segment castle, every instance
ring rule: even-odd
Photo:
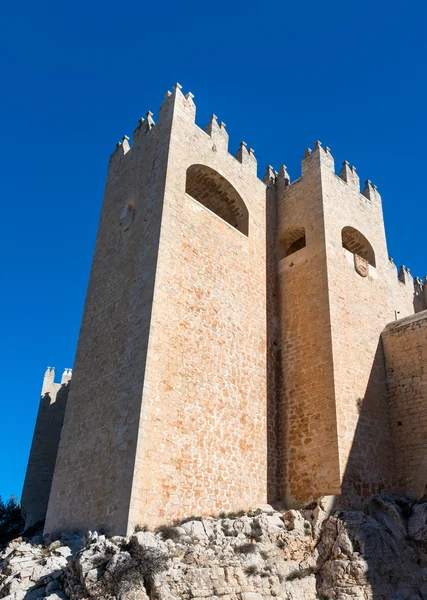
[[[45,531],[102,529],[111,534],[129,534],[137,524],[155,525],[190,515],[207,515],[281,500],[291,507],[302,506],[323,495],[335,496],[343,505],[354,506],[378,491],[396,491],[423,497],[427,474],[427,286],[402,267],[399,272],[388,256],[379,191],[368,180],[361,194],[357,170],[346,162],[337,176],[330,149],[318,143],[302,157],[302,176],[292,183],[284,166],[277,173],[271,166],[260,181],[254,151],[242,142],[235,157],[229,153],[226,126],[213,115],[204,131],[196,125],[194,98],[177,84],[167,93],[155,124],[151,111],[139,121],[131,144],[125,135],[111,156],[95,250],[73,373],[66,369],[61,385],[54,383],[53,369],[46,373],[22,499],[27,526],[45,520]]]

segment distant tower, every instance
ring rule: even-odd
[[[282,495],[290,505],[302,505],[322,495],[343,494],[342,501],[351,495],[352,501],[392,487],[395,468],[385,382],[384,362],[380,334],[387,323],[395,319],[396,310],[401,317],[414,312],[414,287],[411,281],[399,282],[395,267],[388,259],[380,195],[369,181],[361,195],[356,170],[345,162],[339,176],[334,173],[334,161],[329,150],[317,142],[313,151],[307,150],[302,163],[302,177],[291,184],[285,170],[278,177],[278,270],[281,359],[281,437]]]
[[[245,508],[267,501],[267,327],[266,310],[267,186],[257,178],[254,151],[242,143],[236,157],[229,154],[226,127],[213,115],[205,131],[195,125],[195,107],[192,94],[183,95],[178,83],[162,104],[157,125],[149,111],[134,133],[131,149],[126,135],[111,157],[101,217],[75,363],[72,388],[65,417],[45,526],[46,533],[67,529],[103,528],[110,533],[123,534],[131,532],[136,524],[155,524],[187,515]]]
[[[65,369],[62,375],[61,383],[55,383],[55,368],[48,367],[45,373],[42,388],[40,404],[36,422],[21,501],[26,528],[37,523],[42,523],[45,519],[56,459],[61,430],[63,422],[71,377],[71,369]]]

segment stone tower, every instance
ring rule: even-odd
[[[71,369],[65,369],[62,375],[60,383],[55,383],[55,368],[48,367],[44,376],[39,407],[21,500],[21,504],[26,528],[44,521],[48,504],[54,470],[70,385]]]
[[[47,534],[64,529],[104,528],[109,534],[129,534],[137,524],[153,525],[187,515],[248,508],[267,501],[267,289],[266,276],[268,187],[257,177],[255,153],[243,143],[235,157],[228,153],[228,137],[224,124],[213,115],[205,131],[196,126],[192,93],[184,96],[178,83],[162,104],[156,125],[149,111],[134,132],[131,148],[126,136],[111,156],[103,205],[76,356],[72,384],[56,463],[45,528]]]
[[[335,506],[358,507],[370,494],[397,490],[421,498],[427,481],[427,371],[427,280],[413,279],[405,266],[398,272],[387,251],[381,197],[369,180],[361,193],[357,171],[345,161],[338,175],[329,149],[318,143],[303,156],[301,177],[292,183],[284,166],[278,173],[270,166],[262,182],[257,176],[255,153],[242,142],[236,156],[229,154],[226,126],[213,115],[204,131],[195,124],[195,107],[191,92],[184,96],[178,83],[161,105],[157,125],[149,111],[133,133],[132,148],[126,135],[112,153],[71,386],[55,384],[51,369],[46,375],[22,500],[28,526],[46,518],[45,531],[98,529],[110,534],[130,534],[136,525],[154,526],[192,515],[208,515],[251,508],[259,504],[281,500],[289,507],[301,506],[328,494],[335,497]]]
[[[354,506],[357,498],[393,488],[395,465],[387,399],[384,359],[380,337],[382,330],[398,314],[402,317],[414,313],[414,284],[407,270],[403,269],[398,279],[395,266],[388,257],[380,196],[369,180],[361,193],[356,169],[345,162],[339,175],[335,174],[334,161],[329,149],[316,142],[314,151],[307,150],[302,162],[302,176],[291,184],[284,168],[276,179],[278,198],[278,274],[281,359],[280,363],[281,447],[282,496],[289,505],[301,505],[321,495],[340,495],[344,505],[349,497]]]

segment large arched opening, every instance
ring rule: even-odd
[[[196,164],[191,166],[187,169],[186,182],[186,193],[210,210],[223,220],[234,227],[248,237],[249,225],[249,215],[248,210],[242,198],[231,184],[221,175],[216,171],[204,165]]]
[[[354,228],[349,226],[347,226],[342,229],[342,246],[353,254],[359,256],[367,261],[372,266],[376,268],[375,253],[371,245],[364,235]]]

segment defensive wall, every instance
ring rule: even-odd
[[[42,386],[41,397],[33,437],[22,494],[21,503],[26,528],[37,523],[44,522],[46,514],[60,437],[66,406],[72,372],[71,369],[65,369],[62,375],[60,383],[55,383],[55,368],[47,367]]]
[[[284,167],[276,177],[278,200],[278,271],[281,359],[280,363],[282,496],[292,505],[299,505],[323,494],[339,495],[362,498],[381,490],[392,489],[394,484],[394,455],[388,411],[383,353],[380,338],[382,329],[398,315],[408,315],[425,305],[423,286],[419,280],[413,281],[408,270],[402,267],[399,276],[388,256],[380,194],[368,180],[362,192],[355,168],[344,162],[339,175],[335,173],[334,161],[329,149],[316,142],[314,150],[307,150],[302,160],[302,177],[291,183]]]
[[[338,175],[330,149],[318,143],[303,156],[301,177],[292,183],[284,166],[277,172],[269,166],[262,182],[257,176],[255,153],[242,142],[235,157],[229,153],[226,126],[213,115],[204,130],[196,126],[193,94],[183,95],[180,84],[167,93],[156,124],[150,111],[140,120],[131,140],[125,135],[111,156],[100,222],[76,356],[74,373],[58,450],[36,450],[42,435],[34,438],[25,486],[26,504],[37,506],[34,515],[43,516],[52,479],[45,531],[98,529],[114,534],[131,533],[137,524],[155,525],[194,514],[246,509],[268,501],[285,500],[288,506],[301,506],[322,495],[336,495],[342,504],[355,505],[374,492],[397,490],[395,415],[387,396],[385,361],[381,333],[388,323],[427,308],[427,287],[404,267],[398,272],[388,256],[380,195],[369,180],[361,192],[357,170],[345,161]],[[51,478],[43,476],[43,502],[27,494],[46,461]]]
[[[184,97],[178,84],[161,106],[157,125],[149,112],[134,132],[132,149],[125,137],[111,158],[99,230],[75,364],[75,373],[62,434],[46,523],[47,533],[70,525],[75,528],[102,527],[112,533],[130,532],[137,523],[154,524],[187,515],[239,509],[267,501],[267,380],[266,185],[257,178],[255,154],[242,143],[236,157],[228,153],[228,137],[224,125],[213,116],[204,132],[195,123],[195,106],[190,93]]]
[[[418,499],[426,495],[427,475],[427,310],[389,324],[385,329],[382,335],[385,355],[387,376],[387,385],[394,445],[395,449],[398,487],[400,491]]]

